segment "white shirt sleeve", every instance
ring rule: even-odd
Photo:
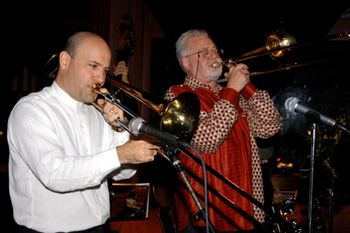
[[[23,160],[44,186],[53,191],[62,192],[72,191],[94,186],[99,185],[107,175],[121,166],[117,154],[115,147],[119,144],[123,143],[129,139],[128,133],[113,133],[110,126],[104,123],[93,115],[95,122],[87,127],[85,123],[80,122],[71,115],[66,115],[65,108],[59,108],[52,111],[47,105],[43,104],[38,105],[32,102],[26,101],[21,101],[14,109],[9,120],[9,140],[11,153],[15,154],[15,160]],[[121,179],[130,177],[136,172],[131,169],[121,170],[117,174]],[[90,142],[85,142],[89,133],[91,138]],[[93,128],[92,132],[87,131],[89,128]]]

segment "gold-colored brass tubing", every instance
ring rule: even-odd
[[[288,56],[288,52],[300,47],[304,47],[312,45],[325,41],[341,39],[350,40],[350,34],[347,32],[340,32],[342,33],[332,34],[327,36],[319,40],[301,44],[298,44],[295,38],[290,34],[283,35],[277,34],[273,34],[267,35],[266,42],[265,46],[246,53],[236,58],[229,58],[221,62],[214,61],[210,66],[214,68],[219,68],[223,66],[229,67],[236,64],[257,58],[262,56],[269,55],[275,59],[279,59],[283,57]],[[313,61],[301,64],[294,63],[292,64],[287,64],[270,70],[251,72],[249,76],[254,76],[268,74],[281,71],[289,70],[295,68],[325,62],[333,59],[323,59],[321,60]],[[219,79],[217,82],[219,83],[228,81],[225,79]]]

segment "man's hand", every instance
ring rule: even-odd
[[[151,143],[144,140],[129,140],[129,141],[122,145],[118,147],[117,146],[117,151],[120,163],[123,164],[136,164],[153,161],[155,156],[158,152],[160,150],[160,146]]]
[[[230,70],[223,75],[227,78],[227,87],[235,90],[238,92],[240,92],[250,80],[249,77],[249,72],[248,67],[244,64],[236,64],[238,65],[233,65],[228,69]]]
[[[114,126],[118,126],[115,124],[116,120],[117,119],[124,119],[124,113],[117,105],[110,103],[110,102],[103,99],[97,99],[97,101],[96,102],[100,109],[100,111],[103,115],[108,123]],[[103,90],[102,88],[101,90]]]
[[[116,66],[113,67],[113,74],[116,76],[121,75],[121,81],[126,82],[124,83],[129,83],[128,76],[128,67],[127,67],[125,62],[123,61],[119,61],[121,62],[118,62]]]

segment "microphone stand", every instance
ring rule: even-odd
[[[165,145],[166,147],[166,153],[168,157],[171,161],[173,165],[179,173],[186,187],[189,191],[193,199],[199,210],[197,214],[194,215],[197,216],[203,220],[207,223],[210,231],[208,232],[216,233],[216,231],[212,225],[210,221],[206,222],[205,212],[206,211],[202,206],[197,196],[189,182],[187,178],[185,170],[182,165],[176,154],[178,150],[178,148],[173,145]]]
[[[280,219],[273,210],[272,210],[268,208],[262,203],[249,194],[234,183],[225,177],[213,168],[207,164],[205,162],[206,169],[212,174],[222,181],[231,188],[238,192],[240,194],[248,200],[259,208],[261,209],[270,216],[276,220],[280,220]],[[200,164],[200,159],[191,154],[190,152],[183,148],[180,148],[180,151],[193,160],[197,163]]]
[[[316,153],[316,138],[317,124],[315,123],[313,123],[312,128],[312,141],[311,145],[310,164],[309,184],[309,194],[308,213],[308,227],[309,231],[307,232],[312,233],[313,231],[313,204],[314,198],[313,200],[314,182],[314,168]]]
[[[317,129],[317,124],[313,122],[312,129],[312,139],[311,148],[310,163],[309,186],[309,192],[308,215],[308,225],[309,233],[312,233],[314,228],[313,219],[314,195],[314,173],[315,167],[316,149],[317,139],[316,141]],[[330,233],[332,232],[333,219],[334,189],[334,180],[337,175],[336,174],[330,166],[329,164],[326,164],[326,166],[329,166],[331,173],[332,171],[331,178],[331,186],[328,190],[329,194],[328,213],[328,219],[327,232]],[[344,126],[337,125],[337,129],[338,128],[348,133],[350,132],[347,128],[343,127]]]
[[[274,222],[275,231],[272,232],[278,233],[282,233],[282,229],[287,222],[278,214],[274,208],[269,208],[242,189],[237,185],[225,177],[209,165],[205,163],[204,164],[208,172],[215,176],[231,188],[240,194],[249,201],[265,212]],[[264,224],[259,222],[253,217],[249,217],[244,211],[239,208],[233,203],[231,201],[230,205],[249,220],[259,229],[263,230]],[[186,149],[186,143],[181,143],[182,146],[177,148],[177,149],[190,158],[195,162],[202,165],[201,160]],[[226,199],[220,192],[213,192],[221,198]],[[287,228],[293,228],[294,232],[298,230],[297,226],[290,226]]]

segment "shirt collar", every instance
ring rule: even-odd
[[[59,97],[61,101],[70,107],[77,110],[82,108],[85,104],[74,99],[65,91],[58,85],[56,81],[55,80],[51,86],[51,87],[54,93]]]
[[[187,76],[185,79],[184,84],[188,86],[192,89],[194,90],[200,88],[200,87],[204,88],[209,89],[211,90],[210,86],[206,83],[200,81],[190,76]],[[214,92],[218,92],[222,90],[223,87],[221,85],[217,84],[215,88]]]

